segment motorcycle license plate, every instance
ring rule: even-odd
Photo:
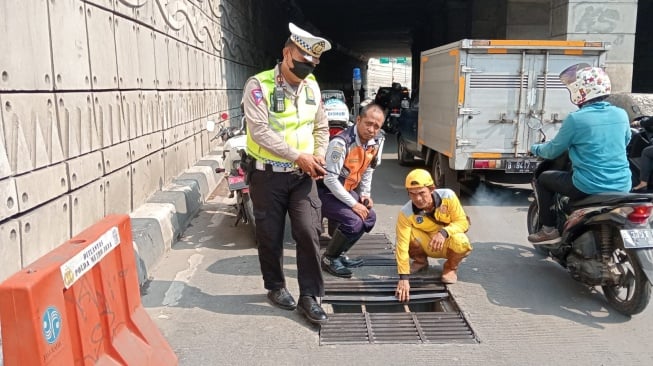
[[[228,184],[229,190],[239,190],[247,187],[244,176],[228,176],[227,181],[228,179]]]
[[[624,248],[653,248],[653,229],[621,229],[620,233],[624,243]]]
[[[538,162],[535,160],[505,160],[505,173],[531,173],[535,171]]]

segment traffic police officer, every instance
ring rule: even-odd
[[[290,23],[289,28],[291,34],[282,51],[283,59],[272,69],[257,74],[247,80],[243,94],[243,107],[247,125],[247,153],[251,159],[249,171],[249,189],[254,209],[260,266],[268,298],[274,305],[287,310],[298,308],[312,323],[324,324],[329,319],[315,298],[324,296],[324,284],[319,262],[319,236],[321,232],[320,202],[314,180],[324,177],[325,152],[328,142],[328,121],[321,101],[320,90],[312,71],[319,62],[321,54],[332,47],[326,39],[314,35]],[[290,218],[293,238],[296,242],[298,280],[300,296],[298,305],[287,289],[283,268],[283,243],[286,213]]]
[[[360,266],[364,263],[361,258],[351,259],[344,254],[355,244],[365,232],[369,232],[375,225],[376,217],[371,196],[371,185],[374,168],[379,165],[384,138],[383,134],[380,130],[384,121],[384,112],[380,106],[372,103],[363,107],[355,125],[348,128],[331,139],[327,151],[327,174],[322,184],[318,184],[319,196],[322,202],[322,215],[338,225],[321,259],[322,270],[338,277],[348,278],[352,276],[351,268]]]

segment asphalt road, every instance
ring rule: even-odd
[[[559,265],[537,254],[526,239],[526,213],[530,191],[526,185],[516,187],[482,184],[474,195],[463,199],[464,208],[473,221],[469,234],[475,250],[461,265],[458,283],[448,288],[469,321],[481,343],[468,345],[451,344],[319,346],[319,329],[308,323],[299,313],[277,309],[267,303],[251,233],[247,227],[233,227],[235,212],[223,186],[216,197],[206,204],[179,241],[157,267],[143,300],[148,312],[160,328],[179,357],[181,365],[348,365],[396,364],[527,365],[653,365],[653,350],[650,344],[653,311],[650,307],[641,314],[628,318],[609,308],[599,291],[575,282]],[[393,136],[389,137],[383,162],[374,175],[373,192],[378,221],[373,233],[385,233],[394,242],[394,224],[399,207],[408,200],[403,184],[404,177],[411,168],[397,165]],[[285,271],[291,292],[298,296],[294,248],[289,239],[285,252]],[[391,267],[376,267],[371,275],[377,277],[394,275]],[[441,263],[432,259],[430,273],[439,274]],[[370,276],[371,268],[355,270],[355,277]]]

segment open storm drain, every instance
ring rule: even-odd
[[[333,308],[333,314],[329,314],[329,321],[320,329],[320,345],[346,344],[411,343],[478,343],[476,336],[444,285],[431,278],[411,278],[411,298],[408,304],[399,303],[394,295],[397,279],[375,279],[340,281],[341,280],[325,281],[325,296],[321,302],[330,304]]]

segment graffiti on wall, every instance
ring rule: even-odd
[[[580,33],[584,32],[589,33],[609,33],[614,32],[618,24],[621,20],[621,16],[619,10],[609,6],[600,6],[583,4],[579,4],[574,11],[575,14],[579,14],[579,17],[576,21],[575,32]]]

